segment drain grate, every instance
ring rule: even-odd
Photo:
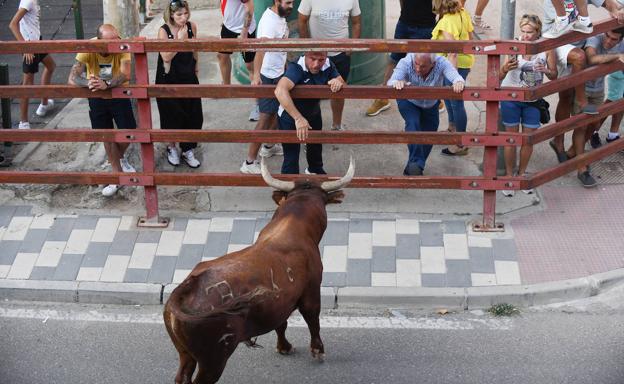
[[[598,180],[600,184],[624,184],[624,152],[618,152],[598,162],[591,165],[591,174]]]

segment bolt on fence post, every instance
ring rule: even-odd
[[[82,16],[81,5],[81,1],[79,0],[73,0],[72,6],[74,13],[75,30],[76,38],[77,39],[79,40],[84,39],[84,30]]]
[[[2,125],[2,129],[11,129],[12,120],[11,115],[11,98],[2,98],[1,101]],[[0,63],[0,85],[9,85],[9,67],[7,63]],[[12,143],[10,142],[4,142],[4,150],[3,155],[0,160],[0,166],[6,165],[10,164],[10,154]]]

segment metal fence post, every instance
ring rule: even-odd
[[[2,129],[11,129],[12,122],[11,113],[11,98],[2,98],[1,101],[2,123]],[[12,156],[11,152],[12,148],[12,142],[4,142],[4,150],[2,156],[0,156],[0,167],[5,167],[10,165]],[[9,85],[9,68],[7,63],[0,63],[0,85]]]
[[[144,186],[146,212],[146,216],[139,218],[138,227],[167,227],[170,219],[159,216],[157,187],[153,185]],[[138,130],[145,130],[149,132],[152,128],[151,102],[149,97],[146,96],[142,98],[137,98],[138,112]],[[135,71],[136,85],[145,86],[149,85],[149,72],[148,61],[146,52],[134,53],[135,63]],[[140,143],[140,150],[143,166],[143,172],[148,173],[154,173],[156,169],[154,155],[154,143]]]
[[[84,29],[82,17],[81,4],[81,0],[73,0],[72,6],[74,13],[75,29],[76,39],[80,40],[84,39]]]

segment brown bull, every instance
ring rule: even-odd
[[[310,349],[313,357],[322,360],[324,356],[324,347],[319,333],[320,289],[323,269],[318,245],[327,226],[326,204],[340,203],[344,195],[340,189],[347,185],[354,175],[353,161],[343,179],[321,183],[309,180],[289,182],[274,179],[262,162],[262,175],[267,184],[277,189],[272,195],[278,206],[272,219],[260,233],[256,242],[246,249],[225,255],[215,260],[199,263],[190,274],[172,293],[165,306],[164,321],[168,332],[179,354],[180,363],[176,378],[178,384],[190,384],[197,365],[198,371],[194,384],[215,383],[220,377],[229,358],[241,341],[253,346],[252,338],[275,330],[277,334],[277,352],[286,355],[294,349],[285,336],[288,316],[297,308],[308,325],[311,337]]]

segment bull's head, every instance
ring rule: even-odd
[[[327,181],[320,183],[317,181],[308,179],[293,181],[286,181],[275,179],[268,170],[264,158],[261,159],[261,170],[262,176],[267,185],[276,189],[274,193],[273,198],[278,204],[292,192],[298,190],[308,190],[317,188],[325,192],[326,196],[326,204],[337,203],[341,203],[342,199],[344,195],[341,189],[347,186],[354,176],[354,163],[351,157],[349,167],[344,176],[338,180],[332,181]]]

